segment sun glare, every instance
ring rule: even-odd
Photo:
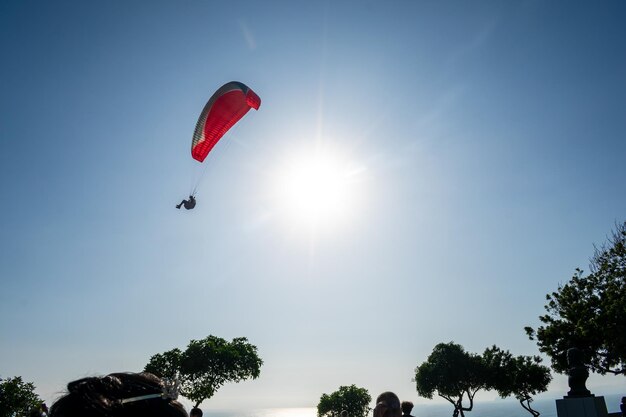
[[[291,225],[317,229],[325,227],[336,227],[346,220],[349,214],[353,213],[355,201],[355,184],[359,173],[363,170],[357,168],[349,161],[341,157],[337,152],[321,151],[316,151],[312,153],[303,153],[286,157],[279,175],[276,190],[277,201]]]

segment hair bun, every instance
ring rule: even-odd
[[[91,392],[98,392],[104,394],[112,392],[119,389],[122,385],[121,381],[115,376],[108,375],[103,377],[90,377],[71,382],[68,385],[68,391],[73,394],[85,394]]]
[[[89,378],[84,378],[74,381],[70,382],[67,387],[69,393],[74,394],[80,394],[89,391],[90,387],[94,387],[94,381],[100,379],[95,377],[87,377]]]

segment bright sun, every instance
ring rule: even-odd
[[[328,227],[335,228],[345,221],[354,210],[355,198],[355,184],[363,169],[356,167],[349,161],[341,157],[337,152],[323,151],[318,151],[307,153],[293,154],[286,157],[282,167],[277,176],[276,193],[276,199],[281,208],[281,211],[293,226],[317,229]]]

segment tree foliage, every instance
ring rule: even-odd
[[[579,268],[567,284],[558,287],[557,291],[547,295],[546,314],[538,317],[543,324],[535,330],[531,327],[526,327],[525,331],[531,340],[536,340],[540,351],[550,356],[552,369],[563,374],[568,369],[566,353],[569,348],[578,347],[583,353],[585,362],[592,371],[603,375],[607,373],[626,375],[626,333],[623,328],[626,321],[626,223],[617,225],[607,243],[596,250],[591,260],[591,273],[585,276]]]
[[[317,413],[318,417],[338,417],[342,410],[347,410],[350,417],[366,417],[370,411],[369,404],[372,399],[368,392],[365,388],[360,388],[354,385],[348,386],[340,386],[338,390],[329,395],[323,393],[317,407]]]
[[[521,406],[536,417],[541,414],[531,407],[532,397],[538,393],[545,392],[552,378],[549,369],[541,364],[541,358],[537,356],[519,356],[515,357],[508,351],[504,351],[494,345],[483,353],[483,360],[488,369],[487,376],[487,386],[497,391],[502,398],[513,396],[520,402]]]
[[[417,391],[422,397],[431,398],[435,392],[454,406],[454,417],[460,413],[464,417],[464,411],[471,411],[473,407],[473,400],[476,393],[481,389],[487,388],[488,376],[488,370],[480,356],[466,352],[461,345],[450,342],[436,345],[426,361],[415,369],[415,380]],[[465,406],[462,404],[466,396],[470,405]]]
[[[36,393],[34,384],[29,382],[24,382],[20,376],[4,379],[0,378],[0,417],[9,417],[26,416],[30,410],[40,408],[42,401]]]
[[[182,380],[181,373],[181,365],[183,353],[180,349],[175,348],[160,354],[156,354],[151,357],[149,362],[146,366],[144,370],[160,377],[181,381]]]
[[[238,382],[248,379],[256,379],[260,374],[260,368],[263,362],[258,356],[256,346],[252,345],[244,337],[236,338],[229,342],[221,338],[211,335],[201,340],[191,340],[185,351],[176,348],[166,352],[152,356],[145,368],[145,372],[150,372],[158,376],[178,380],[180,384],[181,395],[195,402],[197,408],[202,401],[212,397],[218,389],[228,382]]]

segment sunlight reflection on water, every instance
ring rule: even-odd
[[[217,411],[207,410],[204,415],[207,417],[317,417],[316,408],[311,407],[309,408],[274,408],[253,410],[241,412],[223,411]]]
[[[254,415],[249,417],[316,417],[316,408],[279,408],[275,409],[258,410],[260,412]]]

